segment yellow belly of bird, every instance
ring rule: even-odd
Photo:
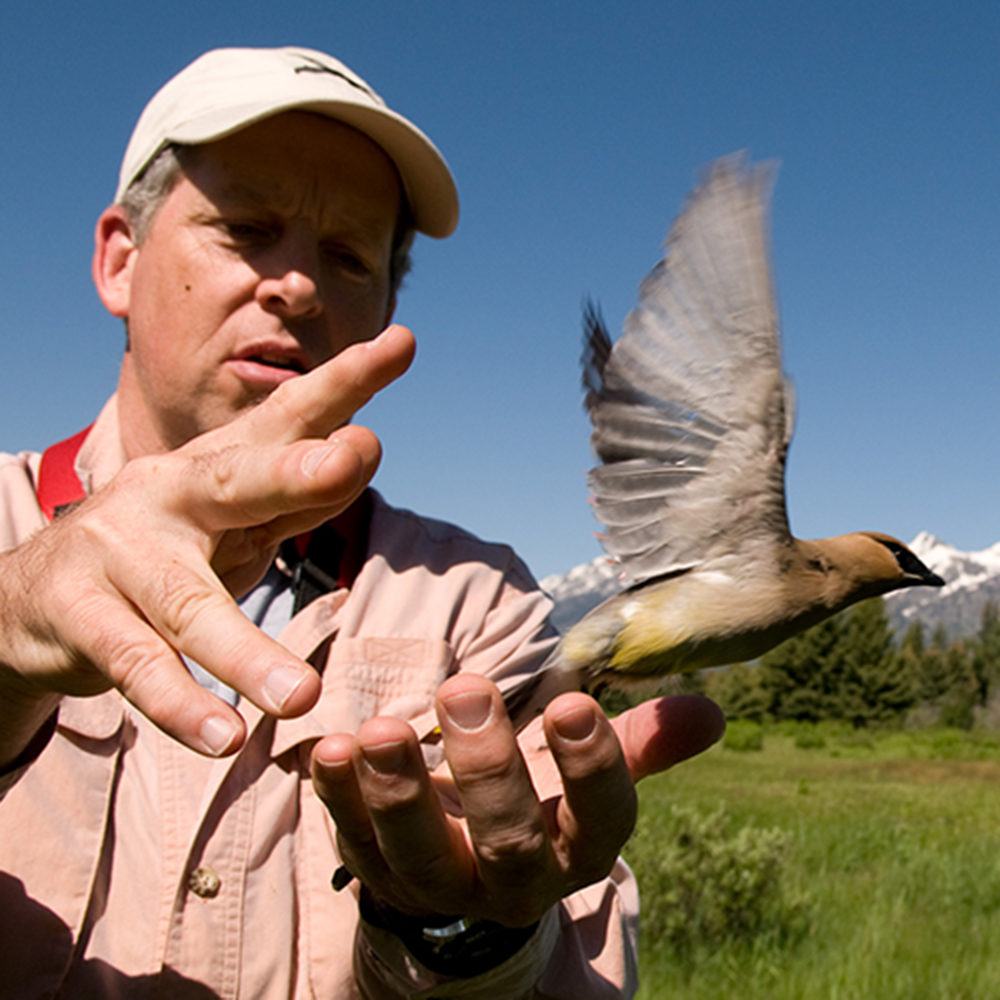
[[[581,622],[566,635],[565,651],[569,659],[594,680],[615,684],[627,684],[682,671],[691,671],[753,658],[774,644],[771,611],[775,605],[772,595],[762,594],[759,587],[741,587],[732,577],[718,572],[699,578],[685,576],[624,594],[612,606]]]

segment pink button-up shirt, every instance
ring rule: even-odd
[[[322,671],[324,692],[315,708],[299,720],[276,720],[241,701],[250,736],[239,754],[221,761],[200,757],[163,735],[114,691],[92,699],[63,699],[55,733],[36,761],[4,782],[11,787],[0,807],[0,997],[404,997],[619,997],[634,992],[637,901],[633,879],[621,862],[609,878],[570,897],[548,914],[530,942],[503,965],[471,980],[447,981],[420,966],[393,935],[360,923],[353,891],[332,892],[329,878],[339,863],[331,821],[309,780],[309,753],[316,739],[329,732],[350,731],[375,714],[397,714],[425,732],[433,725],[432,695],[446,676],[461,669],[487,674],[503,686],[535,668],[554,641],[545,623],[549,605],[520,561],[506,546],[486,544],[456,528],[389,507],[376,496],[367,559],[351,588],[323,595],[293,618],[279,639]],[[0,548],[17,545],[46,524],[34,494],[38,455],[0,456]],[[78,474],[88,492],[112,477],[123,462],[113,397],[78,456]],[[527,730],[525,754],[543,751]]]

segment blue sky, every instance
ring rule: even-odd
[[[924,528],[962,549],[979,550],[1000,541],[1000,4],[982,2],[602,2],[296,2],[37,2],[7,6],[0,18],[0,202],[5,236],[0,249],[0,450],[40,448],[88,424],[114,386],[123,337],[119,323],[104,313],[88,277],[93,223],[112,195],[120,158],[136,117],[149,96],[175,71],[206,49],[224,45],[306,44],[338,55],[433,137],[457,175],[464,209],[458,234],[446,242],[423,240],[396,318],[414,328],[420,346],[416,365],[363,418],[383,439],[386,454],[376,484],[393,500],[514,544],[540,577],[599,555],[583,474],[591,463],[578,377],[581,301],[593,295],[616,331],[701,165],[736,149],[781,163],[774,199],[773,238],[787,368],[796,386],[799,420],[788,471],[792,530],[807,538],[872,527],[909,539]]]

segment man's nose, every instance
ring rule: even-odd
[[[256,297],[259,305],[266,311],[289,318],[314,318],[322,312],[323,306],[319,288],[318,259],[316,249],[300,245],[289,245],[283,253],[276,254],[271,266],[258,283]],[[288,241],[292,244],[299,241]]]

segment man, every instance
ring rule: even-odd
[[[310,49],[209,52],[168,83],[145,108],[125,155],[118,196],[97,222],[93,278],[104,305],[127,324],[127,342],[118,389],[91,428],[44,453],[6,457],[0,468],[0,658],[0,816],[0,996],[192,996],[606,996],[634,988],[634,888],[617,855],[635,819],[634,780],[705,748],[721,731],[717,711],[698,699],[649,704],[610,725],[590,698],[562,694],[517,747],[497,687],[534,670],[552,644],[545,600],[511,551],[389,506],[367,486],[380,457],[375,436],[349,421],[357,409],[407,368],[415,348],[409,330],[389,325],[414,230],[444,238],[457,224],[457,197],[447,166],[429,140],[340,62]],[[446,768],[430,738],[439,723]]]

